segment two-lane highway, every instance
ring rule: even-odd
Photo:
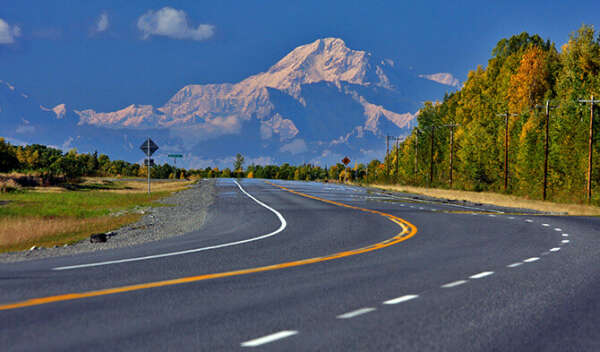
[[[2,265],[0,272],[0,345],[11,351],[30,350],[232,350],[254,348],[273,350],[370,350],[511,351],[515,350],[600,351],[600,304],[597,298],[600,293],[600,220],[592,218],[562,217],[515,213],[505,209],[430,202],[340,185],[299,182],[248,180],[218,180],[219,196],[203,230],[162,241],[110,251]]]

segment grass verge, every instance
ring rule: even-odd
[[[0,194],[0,253],[27,249],[33,246],[50,247],[74,243],[87,238],[93,233],[111,231],[138,220],[141,216],[137,209],[145,207],[163,206],[154,201],[186,188],[191,182],[172,181],[153,184],[153,195],[148,198],[145,182],[132,180],[123,181],[100,179],[87,179],[82,183],[73,187],[32,188],[10,193]]]
[[[370,184],[369,186],[376,188],[407,193],[419,194],[432,197],[454,200],[465,200],[471,202],[507,207],[529,209],[545,212],[554,213],[566,213],[569,215],[592,216],[600,216],[600,207],[577,204],[567,204],[536,200],[532,200],[521,197],[488,192],[476,192],[456,190],[440,189],[419,187],[400,185],[392,185]]]

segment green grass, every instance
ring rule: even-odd
[[[136,206],[161,206],[151,202],[168,194],[166,192],[154,193],[150,199],[146,194],[130,193],[123,194],[99,191],[69,191],[57,193],[47,193],[27,191],[20,191],[7,194],[0,195],[0,201],[9,201],[6,205],[0,207],[0,218],[12,216],[25,217],[29,216],[46,217],[66,217],[87,218],[107,215],[113,212],[130,208]]]
[[[182,184],[163,184],[162,189],[158,189],[149,197],[145,192],[144,184],[136,182],[93,180],[82,184],[65,187],[57,187],[20,190],[8,193],[0,193],[0,253],[26,249],[33,245],[48,247],[56,245],[70,244],[87,238],[93,233],[115,230],[126,224],[137,221],[141,216],[138,212],[125,212],[137,207],[148,207],[169,206],[153,201],[167,196],[186,187]],[[119,216],[112,215],[119,212]]]

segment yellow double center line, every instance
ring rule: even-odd
[[[325,256],[252,268],[225,272],[185,277],[175,279],[131,285],[113,288],[90,291],[77,293],[72,293],[36,298],[8,304],[0,305],[0,310],[8,310],[70,300],[101,296],[147,289],[188,283],[220,278],[263,272],[327,261],[359,254],[376,250],[390,246],[406,240],[410,238],[416,234],[417,230],[416,226],[401,218],[383,212],[349,205],[302,193],[265,181],[267,183],[297,195],[317,200],[334,205],[375,214],[385,217],[402,227],[402,231],[395,236],[387,240],[365,247],[353,250],[340,252]]]

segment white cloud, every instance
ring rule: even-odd
[[[21,36],[21,31],[20,27],[16,25],[10,26],[7,22],[0,18],[0,44],[10,44],[15,42],[15,38]]]
[[[16,133],[23,134],[31,134],[35,132],[35,127],[30,125],[24,124],[26,125],[21,125],[17,127],[16,132]]]
[[[245,162],[246,166],[253,164],[263,166],[275,164],[275,162],[273,158],[269,156],[258,156],[260,157],[252,158],[246,158]]]
[[[60,149],[63,150],[67,150],[71,148],[72,148],[72,143],[74,140],[74,138],[72,137],[70,137],[66,140],[65,140]]]
[[[175,39],[205,40],[213,36],[214,32],[214,26],[207,24],[200,24],[195,28],[189,24],[187,15],[183,10],[179,10],[169,7],[165,7],[157,11],[149,10],[138,19],[137,26],[139,30],[143,33],[143,38],[146,39],[153,35],[160,35]]]
[[[95,28],[95,32],[97,32],[97,33],[106,31],[108,28],[110,23],[109,22],[108,14],[106,12],[102,12],[98,18],[96,22]]]
[[[307,151],[308,149],[304,140],[299,138],[298,138],[287,144],[283,145],[280,149],[281,152],[288,152],[294,155],[302,153]]]
[[[423,74],[419,75],[419,77],[433,81],[445,85],[456,87],[460,86],[460,81],[451,74],[449,73],[436,73],[434,74]]]

